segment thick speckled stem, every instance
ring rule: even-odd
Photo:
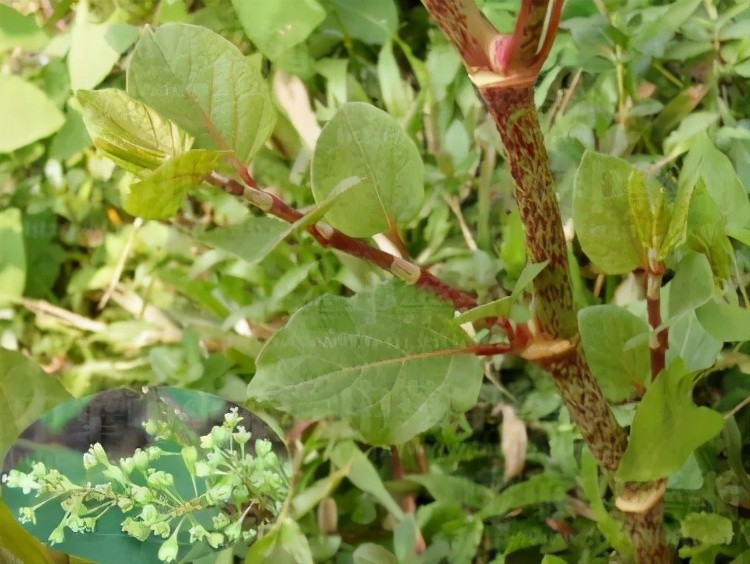
[[[569,275],[566,246],[554,183],[533,97],[533,87],[527,83],[511,84],[501,82],[480,87],[479,91],[495,121],[505,147],[510,170],[515,182],[515,194],[521,218],[525,227],[526,244],[530,259],[534,262],[548,260],[549,264],[534,281],[535,313],[543,331],[552,339],[568,339],[578,343],[578,331]],[[602,467],[612,473],[616,471],[627,445],[626,431],[618,425],[598,384],[592,375],[579,343],[569,353],[540,362],[551,374],[573,420],[578,426],[586,443]],[[670,555],[664,540],[662,528],[663,508],[659,493],[658,500],[643,512],[637,511],[624,512],[637,562],[655,564],[670,562]],[[648,484],[624,484],[625,493],[651,489]]]
[[[501,83],[478,88],[494,120],[507,152],[507,158],[511,173],[515,181],[515,194],[521,218],[525,228],[527,250],[531,261],[537,263],[549,260],[549,265],[534,279],[535,314],[545,333],[555,338],[571,338],[577,336],[577,326],[568,271],[567,252],[554,185],[554,181],[535,109],[532,87],[527,85],[506,85]]]
[[[555,0],[549,31],[540,52],[535,53],[542,31],[542,16],[549,0],[523,0],[514,36],[488,40],[485,22],[475,15],[476,7],[471,0],[422,0],[438,24],[459,50],[495,122],[507,152],[507,159],[515,184],[515,194],[521,218],[525,228],[526,245],[530,260],[536,263],[548,261],[548,266],[534,280],[535,315],[541,333],[540,338],[553,343],[567,343],[562,354],[552,353],[558,345],[549,347],[550,354],[536,356],[535,360],[550,372],[572,418],[581,430],[584,440],[602,467],[612,473],[616,471],[627,445],[627,433],[617,423],[597,382],[592,375],[579,342],[576,313],[573,303],[566,246],[553,178],[534,102],[533,83],[553,37],[562,3]],[[637,562],[658,564],[669,562],[670,556],[662,531],[663,509],[661,501],[663,483],[645,484],[630,483],[623,486],[619,496]],[[476,35],[471,28],[471,21],[480,22]]]

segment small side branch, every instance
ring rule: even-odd
[[[451,303],[456,310],[470,309],[477,306],[476,299],[470,294],[445,283],[424,268],[403,258],[394,256],[377,248],[370,246],[363,241],[346,235],[321,221],[306,228],[321,246],[338,250],[371,263],[387,271],[408,283],[418,286]],[[272,193],[259,189],[249,172],[245,171],[242,175],[245,186],[234,180],[214,173],[204,178],[207,182],[234,196],[242,197],[255,206],[272,215],[290,223],[295,223],[304,217],[303,213],[288,204]]]

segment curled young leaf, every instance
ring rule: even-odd
[[[75,96],[82,108],[82,113],[85,125],[96,147],[122,168],[141,176],[159,167],[168,159],[186,153],[192,146],[193,138],[177,126],[173,121],[166,119],[144,103],[132,98],[124,91],[113,89],[105,89],[96,91],[79,90]]]

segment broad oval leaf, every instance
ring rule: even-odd
[[[476,402],[482,375],[481,365],[474,355],[456,354],[467,346],[467,335],[452,322],[452,309],[450,305],[418,289],[401,284],[391,283],[349,298],[324,296],[295,313],[286,326],[271,338],[257,358],[257,372],[248,389],[250,395],[260,400],[270,401],[278,408],[301,418],[339,418],[347,420],[372,444],[386,445],[404,442],[441,421],[449,410],[464,411]]]
[[[104,89],[96,91],[81,90],[75,95],[81,105],[84,122],[95,146],[108,157],[124,169],[139,175],[162,165],[167,159],[183,154],[189,150],[194,139],[181,129],[172,121],[164,118],[146,104],[132,98],[125,91],[114,89]]]
[[[411,220],[420,209],[424,194],[424,168],[417,147],[393,118],[370,104],[356,102],[344,105],[323,129],[315,147],[312,163],[312,189],[316,201],[321,202],[347,177],[361,177],[361,182],[338,199],[327,213],[326,218],[335,227],[352,237],[365,237],[386,231],[393,225]]]
[[[634,168],[622,159],[587,151],[576,174],[573,216],[576,230],[582,249],[597,267],[606,274],[623,274],[631,271],[641,264],[638,238],[635,227],[631,224],[628,201],[628,180]]]
[[[241,162],[248,162],[270,137],[276,121],[275,109],[267,86],[260,72],[232,43],[208,29],[185,24],[166,24],[153,31],[146,28],[136,46],[127,72],[127,90],[133,96],[142,100],[164,116],[171,119],[195,137],[199,147],[233,150]]]
[[[227,152],[197,149],[171,159],[142,180],[131,185],[130,191],[124,199],[123,206],[128,213],[148,219],[163,219],[172,216],[179,208],[189,189],[200,185],[207,174],[215,170],[226,167]]]
[[[706,407],[697,407],[692,400],[693,376],[686,369],[682,360],[678,358],[669,365],[650,386],[637,408],[631,429],[628,446],[617,471],[617,479],[624,481],[648,481],[666,477],[678,470],[698,447],[718,434],[724,426],[724,420],[721,414]]]
[[[4,74],[0,76],[0,91],[2,95],[0,106],[0,153],[8,153],[52,134],[62,127],[65,120],[64,116],[53,102],[44,92],[32,84],[15,75]]]
[[[646,335],[649,330],[646,322],[624,309],[614,305],[601,305],[585,308],[578,313],[579,328],[583,347],[592,373],[600,384],[605,395],[610,401],[619,402],[631,397],[637,388],[642,385],[650,370],[650,360],[647,339],[639,339],[635,345],[631,343],[636,337]]]

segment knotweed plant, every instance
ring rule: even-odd
[[[156,444],[135,451],[132,456],[112,462],[99,443],[92,445],[82,458],[84,469],[99,473],[105,480],[80,484],[42,462],[33,462],[28,473],[13,469],[1,479],[8,488],[19,488],[27,495],[33,495],[35,502],[19,509],[20,522],[36,524],[38,510],[49,504],[58,503],[65,515],[46,540],[53,545],[65,542],[66,530],[75,533],[94,532],[99,519],[117,507],[124,516],[121,531],[142,542],[153,536],[163,539],[158,550],[159,560],[166,562],[176,561],[179,550],[178,535],[189,536],[190,543],[204,543],[215,549],[241,541],[252,541],[273,523],[288,493],[289,480],[269,440],[260,439],[251,444],[251,435],[241,423],[236,407],[226,414],[222,423],[200,438],[200,444],[183,446],[178,452],[171,452]],[[183,496],[176,486],[174,476],[166,471],[154,468],[155,462],[166,457],[178,457],[192,480],[192,496]],[[147,433],[160,442],[175,438],[169,426],[162,421],[149,420],[143,424]],[[214,513],[209,524],[206,518],[199,519],[197,513],[212,509]]]

